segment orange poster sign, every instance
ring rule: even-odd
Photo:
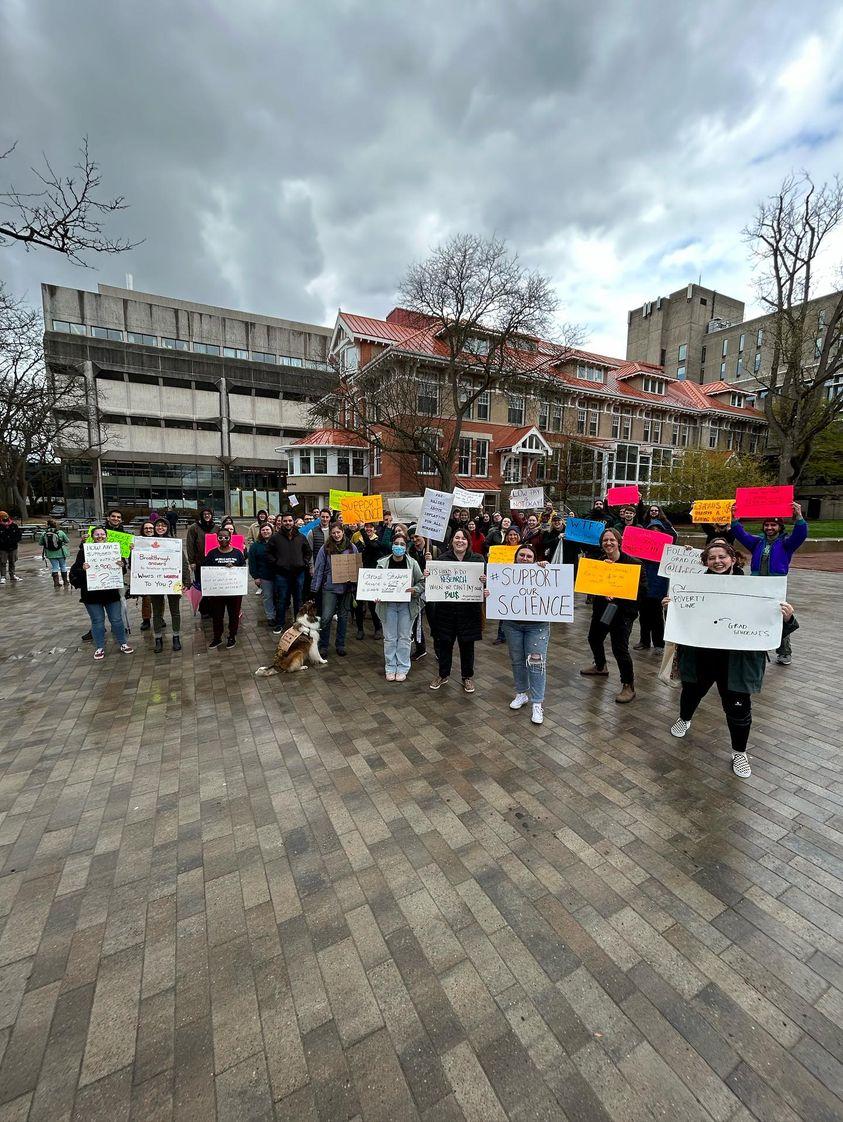
[[[586,558],[581,558],[578,566],[574,591],[598,596],[632,600],[637,600],[641,568],[637,565],[616,563]]]
[[[509,564],[514,562],[514,558],[518,547],[514,545],[496,545],[490,547],[487,560],[491,564]]]
[[[368,522],[378,522],[383,520],[383,507],[382,496],[378,495],[358,496],[354,497],[350,496],[342,498],[340,508],[343,519],[345,523]]]
[[[695,500],[692,509],[692,523],[730,524],[732,520],[732,513],[733,499],[722,499],[720,500]]]

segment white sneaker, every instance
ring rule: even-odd
[[[524,693],[518,693],[509,706],[511,710],[518,710],[520,709],[529,702],[529,695]]]
[[[5,585],[6,583],[6,578],[4,577],[0,577],[0,585]]]
[[[681,738],[685,736],[691,725],[691,720],[686,721],[680,718],[678,718],[670,728],[670,733],[675,737]]]
[[[732,760],[732,769],[735,775],[741,778],[746,778],[751,776],[751,770],[747,753],[733,753]]]
[[[15,582],[19,582],[23,579],[16,575],[15,575],[10,578]]]
[[[543,724],[543,709],[542,704],[536,703],[532,705],[531,722],[537,725]]]
[[[792,659],[790,655],[780,655],[782,656],[777,656],[776,661],[777,664],[783,666],[787,666],[791,665]]]

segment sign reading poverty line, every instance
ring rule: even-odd
[[[668,534],[632,526],[626,526],[623,531],[621,549],[627,555],[645,560],[659,561],[666,546],[673,544],[673,537]]]
[[[565,522],[564,537],[567,541],[597,546],[600,542],[600,538],[605,528],[605,522],[572,517],[568,517]]]
[[[421,511],[417,526],[417,533],[437,541],[444,541],[453,504],[453,494],[429,488],[425,488]]]
[[[134,539],[134,535],[126,532],[107,529],[106,536],[107,542],[113,542],[119,544],[121,556],[125,559],[129,557]],[[88,542],[92,540],[93,527],[89,527],[87,537]]]
[[[358,582],[355,595],[358,601],[408,602],[411,598],[411,571],[408,567],[400,569],[376,568],[367,569],[361,568],[358,575]]]
[[[568,565],[555,565],[517,564],[505,565],[489,564],[487,571],[487,587],[490,595],[486,600],[486,615],[489,620],[515,620],[569,623],[573,621],[574,566]]]
[[[692,507],[691,515],[693,523],[730,524],[732,520],[732,513],[733,499],[718,499],[716,500],[695,500]]]
[[[454,507],[473,509],[482,508],[484,497],[484,492],[472,492],[456,486],[453,491],[453,503]]]
[[[123,574],[120,542],[88,542],[83,544],[85,561],[90,567],[86,570],[87,590],[93,592],[123,588]]]
[[[541,509],[544,505],[544,487],[536,488],[523,488],[513,489],[510,495],[510,510],[530,510]]]
[[[743,577],[707,574],[687,574],[672,581],[665,628],[665,640],[682,645],[706,649],[753,651],[764,651],[776,648],[781,644],[783,620],[780,604],[786,600],[787,577]]]
[[[361,553],[330,554],[331,566],[331,577],[332,583],[338,584],[351,582],[356,584],[362,561]]]
[[[448,601],[471,602],[483,602],[484,585],[481,579],[484,573],[484,564],[479,562],[431,561],[426,565],[429,574],[426,579],[425,594],[426,601],[431,603]]]
[[[179,594],[183,591],[182,552],[182,542],[176,539],[164,538],[135,537],[131,557],[130,588],[131,595],[156,595]]]
[[[381,494],[369,495],[349,496],[342,499],[340,505],[340,511],[346,524],[361,522],[380,522],[383,518],[383,504]]]
[[[248,570],[246,565],[212,565],[201,567],[201,589],[203,597],[230,596],[242,596],[248,593]]]
[[[610,562],[587,558],[580,558],[576,579],[575,591],[591,595],[621,599],[636,600],[641,576],[641,567],[637,565]]]
[[[662,555],[658,571],[659,576],[670,578],[687,574],[699,574],[707,571],[700,559],[701,549],[674,544],[666,546]]]

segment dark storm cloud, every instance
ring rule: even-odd
[[[337,305],[378,315],[388,310],[405,265],[454,229],[501,233],[532,264],[553,275],[569,316],[592,324],[594,344],[623,348],[626,309],[697,276],[741,295],[748,277],[739,232],[754,204],[807,149],[821,176],[839,164],[839,141],[810,145],[810,136],[832,134],[840,21],[832,3],[710,3],[703,8],[664,2],[386,2],[279,3],[268,0],[120,3],[7,0],[0,8],[0,94],[15,110],[0,127],[0,146],[21,139],[5,178],[46,150],[60,167],[69,164],[80,135],[87,134],[111,191],[126,194],[132,208],[112,223],[113,232],[146,239],[124,257],[98,260],[96,273],[79,272],[55,257],[5,249],[0,267],[8,283],[36,297],[41,279],[73,284],[118,283],[131,271],[137,288],[308,320],[330,322]],[[822,43],[808,33],[823,26]]]

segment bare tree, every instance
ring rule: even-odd
[[[81,143],[80,158],[69,175],[63,176],[55,171],[45,156],[43,170],[31,169],[35,181],[33,190],[23,191],[11,186],[7,192],[0,193],[0,246],[18,242],[27,248],[38,247],[54,251],[65,256],[76,264],[86,265],[83,255],[86,251],[101,253],[121,253],[139,244],[111,238],[104,233],[104,219],[109,214],[127,209],[124,197],[98,198],[102,178],[99,166],[89,155],[87,137]],[[0,160],[7,158],[14,150],[14,145],[0,156]]]
[[[0,490],[5,492],[4,503],[19,510],[22,519],[27,516],[29,501],[27,470],[29,465],[57,463],[59,446],[65,459],[90,451],[91,437],[88,400],[84,378],[72,370],[57,378],[45,368],[41,343],[42,325],[40,315],[33,309],[9,296],[0,285]]]
[[[815,295],[820,254],[827,239],[843,219],[843,185],[838,178],[818,189],[806,173],[786,177],[778,193],[760,204],[754,222],[744,231],[760,269],[757,288],[763,305],[772,315],[772,341],[770,370],[758,372],[757,381],[768,391],[764,399],[764,412],[769,425],[771,443],[780,456],[778,474],[779,483],[797,483],[809,459],[815,440],[843,413],[843,394],[833,382],[843,371],[843,291],[818,305]]]
[[[452,489],[457,472],[460,436],[475,403],[487,391],[524,394],[534,392],[537,385],[557,381],[543,372],[550,363],[579,341],[579,329],[569,325],[553,330],[557,301],[548,277],[526,270],[502,240],[462,234],[450,238],[424,261],[410,266],[398,294],[417,333],[374,357],[364,368],[341,380],[336,390],[312,407],[313,423],[340,423],[393,457],[426,458],[444,490]]]

